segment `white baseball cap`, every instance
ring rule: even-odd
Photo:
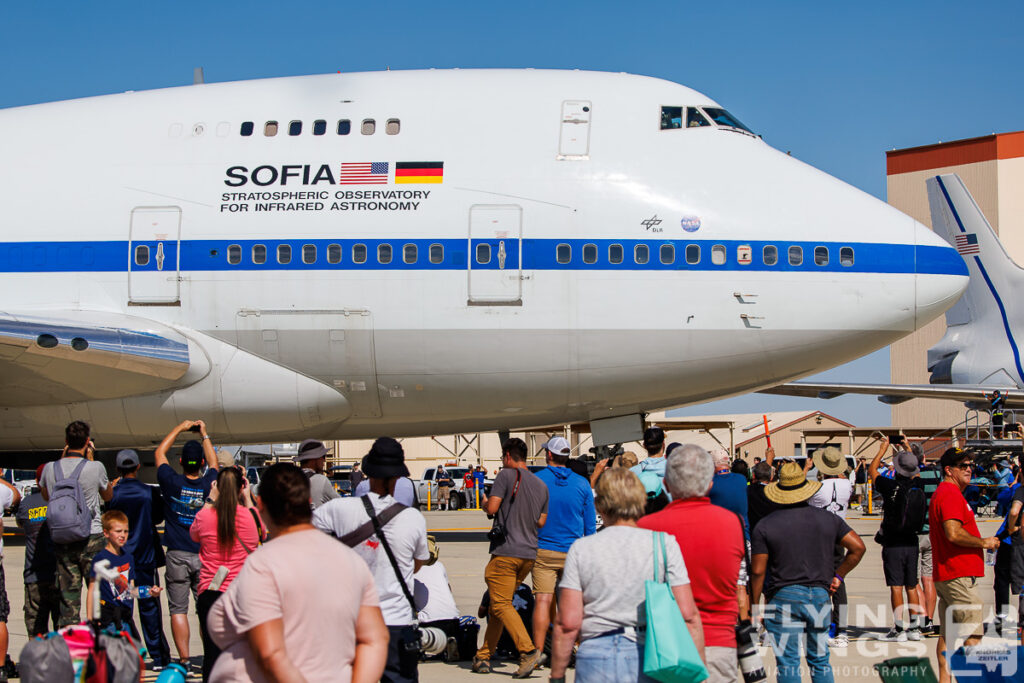
[[[545,445],[545,449],[558,456],[569,456],[571,453],[571,449],[567,440],[563,437],[559,436],[554,436]]]

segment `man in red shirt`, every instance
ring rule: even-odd
[[[995,537],[981,538],[973,512],[962,494],[963,489],[971,482],[971,453],[950,447],[941,458],[939,463],[944,477],[932,496],[929,511],[929,534],[932,545],[935,587],[939,598],[940,634],[937,644],[940,683],[946,683],[951,680],[947,661],[943,655],[946,650],[946,640],[950,639],[950,652],[956,651],[958,637],[966,636],[964,646],[979,644],[982,634],[982,602],[977,591],[977,580],[985,574],[983,549],[997,549],[1000,540]],[[956,627],[950,632],[950,624]]]
[[[665,482],[674,500],[661,511],[641,518],[638,522],[640,528],[667,532],[675,536],[681,549],[704,630],[706,663],[709,676],[706,683],[733,683],[738,679],[735,628],[738,616],[737,588],[741,561],[745,552],[743,527],[738,514],[711,504],[708,496],[714,474],[713,458],[703,448],[691,444],[674,449],[666,463]]]

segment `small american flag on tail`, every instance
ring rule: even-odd
[[[958,252],[962,255],[980,254],[980,249],[978,239],[976,234],[960,234],[955,236],[955,245]]]
[[[389,176],[389,162],[360,162],[358,163],[342,163],[339,178],[338,184],[388,184]]]

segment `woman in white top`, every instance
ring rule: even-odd
[[[814,451],[812,461],[822,479],[821,486],[808,502],[810,506],[821,508],[833,513],[845,520],[853,492],[853,484],[847,476],[848,465],[845,458],[837,447],[828,447]],[[848,616],[846,583],[841,583],[839,588],[832,594],[832,613],[831,622],[835,630],[829,639],[829,647],[840,648],[848,647],[847,624]],[[833,570],[839,567],[845,557],[845,551],[841,545],[835,545]]]
[[[552,655],[551,681],[563,681],[573,644],[579,635],[581,642],[576,657],[576,682],[581,683],[620,683],[624,681],[653,681],[642,674],[643,650],[643,633],[637,634],[638,619],[644,611],[645,581],[653,576],[653,532],[638,528],[636,522],[644,513],[647,493],[636,475],[626,469],[610,469],[597,481],[595,506],[606,524],[602,532],[576,540],[569,550],[559,588],[559,609]],[[704,656],[703,632],[681,552],[674,536],[666,537],[667,579],[699,653]]]

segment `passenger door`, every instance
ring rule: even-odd
[[[180,305],[180,287],[179,272],[181,208],[172,206],[156,207],[137,207],[132,210],[130,219],[129,262],[129,280],[128,285],[129,305]]]
[[[468,247],[468,306],[490,305],[522,306],[521,243],[522,208],[517,205],[475,205],[470,208],[470,221]]]
[[[584,160],[589,159],[589,146],[591,111],[591,101],[567,100],[562,103],[561,121],[558,158],[562,160]]]

